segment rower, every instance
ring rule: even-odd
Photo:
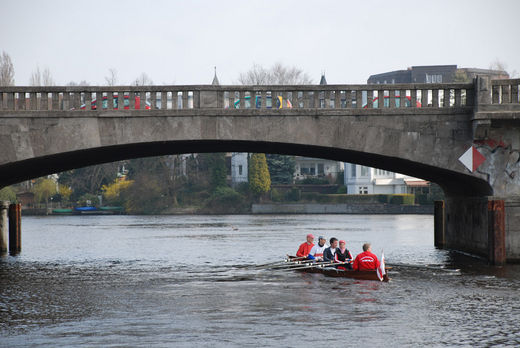
[[[335,255],[338,244],[338,239],[333,237],[330,240],[330,247],[326,248],[324,251],[323,256],[323,260],[326,261],[333,261],[334,259],[334,255]]]
[[[326,248],[326,244],[325,246],[326,241],[325,237],[321,236],[319,236],[318,240],[318,244],[313,246],[308,256],[309,259],[313,259],[322,260],[324,251]]]
[[[369,270],[373,270],[377,269],[380,265],[380,263],[376,255],[371,252],[371,244],[366,242],[363,246],[363,252],[357,255],[354,261],[353,265],[353,269],[361,271]]]
[[[315,237],[311,234],[307,234],[306,238],[306,242],[302,243],[299,247],[298,252],[297,250],[296,256],[300,258],[307,258],[311,251],[312,247],[314,247],[313,241]]]
[[[340,240],[339,243],[339,247],[336,251],[334,258],[334,261],[338,263],[343,263],[345,264],[336,268],[344,270],[348,269],[352,269],[352,265],[349,263],[344,263],[347,262],[352,261],[352,256],[350,252],[346,247],[346,243],[344,240]]]

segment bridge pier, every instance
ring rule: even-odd
[[[21,204],[11,204],[9,207],[9,254],[14,255],[20,253],[21,249]]]
[[[445,213],[445,201],[435,201],[434,210],[434,243],[435,247],[440,248],[444,248],[445,244],[445,228],[446,224]]]
[[[8,217],[9,201],[0,201],[0,254],[5,254],[8,250]]]
[[[488,258],[490,262],[496,265],[501,265],[506,262],[505,235],[505,205],[504,200],[488,200],[488,251],[489,255]]]
[[[446,199],[444,211],[445,221],[444,227],[445,233],[444,247],[481,256],[489,260],[493,265],[501,265],[507,262],[520,262],[520,198],[512,198],[502,199],[495,197],[450,197]],[[443,216],[443,211],[440,204],[436,204],[435,215],[435,245],[441,247],[442,238],[440,237],[442,232],[441,223]]]

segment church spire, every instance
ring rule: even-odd
[[[216,70],[216,65],[214,68],[214,77],[212,83],[212,85],[216,86],[220,85],[217,75]]]
[[[323,85],[327,85],[327,82],[325,76],[325,71],[323,71],[321,75],[320,83],[318,84]]]

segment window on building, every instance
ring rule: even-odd
[[[315,175],[316,173],[316,169],[314,164],[308,164],[310,165],[303,167],[302,165],[301,169],[301,173],[304,175]]]
[[[426,74],[426,83],[442,83],[442,75],[440,74],[432,75]]]
[[[356,177],[356,165],[354,164],[349,165],[351,166],[351,177]]]
[[[368,187],[364,186],[365,187],[360,186],[358,187],[359,191],[359,194],[368,194]]]
[[[318,163],[318,175],[323,175],[324,173],[324,164],[320,163]]]
[[[239,168],[239,175],[242,175],[243,171],[243,166],[241,165],[240,164],[238,170]]]
[[[361,166],[361,176],[366,176],[370,175],[368,174],[369,172],[369,168],[365,166]]]

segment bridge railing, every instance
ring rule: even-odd
[[[403,84],[381,85],[323,85],[265,86],[215,86],[211,85],[171,86],[109,86],[23,87],[0,87],[0,111],[71,111],[142,110],[158,109],[163,110],[210,108],[233,109],[268,109],[305,108],[328,109],[439,108],[473,107],[474,101],[474,87],[473,83],[465,84]]]
[[[520,83],[520,79],[507,79],[503,80],[491,80],[491,104],[520,104],[519,91]]]

